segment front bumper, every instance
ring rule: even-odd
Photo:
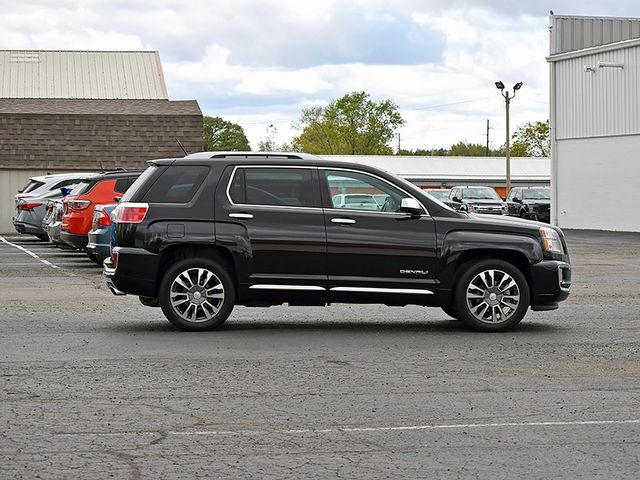
[[[532,276],[532,291],[531,306],[532,310],[550,310],[558,307],[558,303],[568,298],[570,293],[571,281],[571,265],[567,262],[555,260],[545,260],[532,266],[531,272]]]
[[[115,295],[129,294],[154,298],[158,296],[158,271],[160,256],[143,249],[134,248],[116,247],[114,254],[117,252],[118,257],[117,266],[115,266],[111,257],[105,259],[103,265],[103,275],[108,286]]]
[[[88,242],[88,239],[86,235],[80,235],[72,234],[66,231],[61,231],[60,236],[61,240],[74,248],[81,250],[85,250]]]

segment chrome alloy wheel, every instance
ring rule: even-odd
[[[516,281],[506,272],[499,270],[485,270],[476,275],[469,284],[466,291],[466,301],[471,314],[479,321],[490,324],[498,324],[507,321],[516,311],[520,303],[520,291]]]
[[[179,274],[172,283],[170,289],[170,302],[175,312],[183,319],[189,322],[196,323],[210,321],[220,310],[224,301],[224,288],[220,279],[212,272],[205,268],[190,268]]]

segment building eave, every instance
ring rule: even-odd
[[[595,47],[590,47],[578,50],[556,54],[545,57],[548,62],[553,62],[582,57],[590,55],[608,52],[628,48],[640,46],[640,38],[634,38],[636,39],[625,40]]]

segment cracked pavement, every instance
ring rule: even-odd
[[[517,330],[499,335],[468,332],[436,308],[369,306],[237,308],[221,332],[179,333],[163,317],[160,310],[142,306],[135,297],[114,297],[103,284],[99,269],[81,254],[56,249],[28,236],[4,236],[62,268],[54,269],[11,246],[0,243],[0,465],[0,478],[432,478],[634,478],[640,470],[640,423],[617,423],[640,419],[640,234],[567,232],[575,279],[571,297],[554,312],[530,312]],[[413,426],[462,426],[470,427],[401,429]]]

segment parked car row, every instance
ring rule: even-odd
[[[140,174],[142,171],[119,171],[96,173],[70,173],[33,177],[25,187],[16,196],[16,213],[13,219],[14,226],[19,233],[32,234],[43,240],[50,241],[57,246],[85,251],[91,260],[100,265],[109,254],[112,222],[109,215],[118,201]]]
[[[550,188],[541,186],[531,187],[513,187],[504,201],[493,188],[484,186],[455,186],[450,189],[428,189],[424,191],[457,211],[472,213],[515,216],[520,218],[550,223]]]

